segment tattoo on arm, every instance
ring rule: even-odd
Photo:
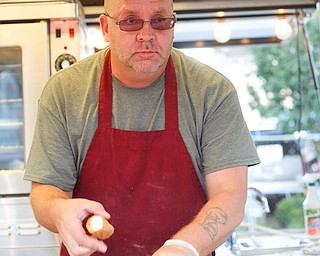
[[[226,224],[228,220],[228,217],[225,211],[224,211],[220,208],[216,207],[212,207],[214,208],[209,209],[203,222],[203,223],[200,224],[208,233],[212,241],[213,241],[218,232],[218,228],[219,224]]]

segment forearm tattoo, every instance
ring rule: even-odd
[[[225,211],[224,211],[220,208],[216,207],[212,207],[214,208],[209,209],[203,222],[203,223],[200,224],[208,233],[212,241],[213,241],[215,236],[217,235],[219,227],[219,224],[226,224],[228,220],[228,217]]]

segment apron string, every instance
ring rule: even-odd
[[[176,74],[171,56],[170,56],[166,67],[165,80],[165,129],[170,131],[174,130],[178,130],[178,102],[177,85]]]

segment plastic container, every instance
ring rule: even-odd
[[[306,198],[303,203],[305,226],[306,233],[309,238],[311,240],[320,238],[320,199],[318,195],[318,185],[317,187],[318,182],[309,182],[308,184]]]

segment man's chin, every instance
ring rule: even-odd
[[[161,65],[159,61],[149,60],[143,60],[138,62],[133,65],[132,64],[133,70],[134,70],[138,73],[152,73],[158,71]]]

